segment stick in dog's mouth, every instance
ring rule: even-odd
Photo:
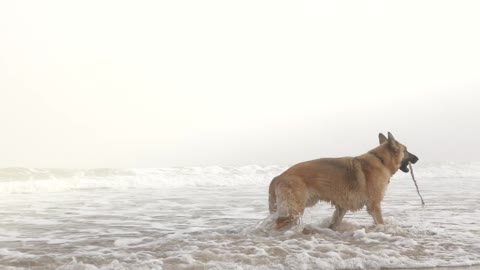
[[[423,208],[425,204],[421,195],[416,181],[414,175],[412,166],[410,162],[408,162],[408,164],[412,178],[412,179],[414,183],[418,194],[421,200],[422,206]]]

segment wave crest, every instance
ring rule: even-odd
[[[84,169],[36,169],[16,167],[0,169],[0,193],[60,192],[75,189],[83,189],[106,188],[119,189],[142,188],[170,188],[191,187],[224,186],[258,185],[263,186],[268,185],[271,179],[288,168],[287,166],[269,166],[251,165],[240,167],[225,167],[219,166],[140,169],[114,169],[106,168]],[[414,167],[416,178],[420,180],[436,178],[440,179],[451,178],[480,178],[480,162],[460,163],[437,163],[419,164]],[[398,172],[393,179],[410,179],[410,174]]]

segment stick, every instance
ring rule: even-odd
[[[410,162],[409,163],[409,167],[412,178],[412,180],[413,180],[418,194],[421,200],[422,206],[423,208],[425,205],[425,204],[421,195],[419,191],[419,189],[416,181],[414,175],[412,166]]]

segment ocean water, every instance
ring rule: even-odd
[[[55,269],[59,270],[134,269],[368,269],[472,266],[476,268],[480,263],[480,163],[421,163],[414,167],[415,175],[426,205],[422,207],[410,175],[399,172],[392,179],[382,206],[386,225],[375,226],[365,210],[347,214],[336,232],[326,228],[334,209],[323,202],[307,210],[301,223],[297,228],[281,233],[270,230],[271,218],[268,213],[268,186],[271,179],[287,168],[279,166],[207,167],[114,170],[108,169],[74,170],[10,168],[0,169],[0,269]],[[304,227],[314,232],[307,235],[300,233]]]

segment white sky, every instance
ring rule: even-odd
[[[480,1],[155,1],[0,1],[0,167],[16,166],[35,167],[148,167],[212,165],[289,164],[325,156],[358,155],[377,145],[377,133],[390,131],[423,161],[457,161],[480,160]]]

